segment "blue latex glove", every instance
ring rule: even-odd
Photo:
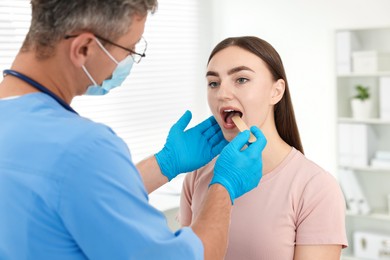
[[[193,171],[203,166],[212,160],[215,156],[219,154],[228,143],[224,138],[221,129],[213,116],[210,117],[196,126],[188,130],[184,131],[192,117],[191,111],[186,111],[182,117],[171,128],[168,135],[167,140],[162,150],[155,155],[157,161],[163,174],[167,177],[169,181],[181,173]]]
[[[233,205],[234,204],[234,200],[257,186],[262,176],[262,152],[266,144],[266,140],[260,129],[255,126],[251,126],[251,132],[256,136],[257,140],[251,144],[244,150],[241,149],[247,144],[250,135],[248,130],[240,133],[224,148],[216,162],[214,169],[214,175],[211,181],[210,185],[217,183],[223,185],[229,193]]]

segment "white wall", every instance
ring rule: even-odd
[[[260,0],[212,0],[213,7],[211,12],[212,26],[212,37],[209,48],[208,53],[216,43],[228,36],[255,35],[268,41],[274,46],[281,56],[285,66],[297,118],[306,155],[325,169],[335,174],[336,170],[336,107],[334,53],[334,33],[335,29],[365,28],[390,26],[390,0],[318,0],[314,1],[306,0],[274,0],[270,1]]]

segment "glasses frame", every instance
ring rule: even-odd
[[[145,43],[145,48],[142,54],[134,51],[134,50],[124,47],[116,43],[109,40],[98,35],[94,34],[94,36],[98,39],[114,46],[122,49],[130,53],[128,54],[134,59],[132,60],[136,63],[140,63],[141,59],[147,56],[146,55],[145,53],[147,49],[147,42],[143,36],[141,38]],[[74,35],[65,35],[64,38],[66,39],[73,38],[79,36],[78,34]],[[138,56],[138,60],[137,58]]]

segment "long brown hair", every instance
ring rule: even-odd
[[[286,75],[282,61],[279,54],[277,52],[269,43],[257,37],[251,36],[245,36],[241,37],[233,37],[227,38],[215,46],[210,55],[208,60],[208,64],[213,56],[220,51],[230,46],[237,46],[250,52],[262,59],[266,64],[273,77],[274,81],[281,79],[283,79],[285,83],[285,91],[283,97],[274,107],[274,115],[276,127],[277,130],[282,139],[289,145],[294,147],[302,153],[304,152],[296,122]]]

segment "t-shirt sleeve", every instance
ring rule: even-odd
[[[179,221],[182,226],[189,226],[192,222],[192,201],[193,187],[194,177],[193,179],[194,172],[187,174],[184,180],[182,190],[180,201]]]
[[[168,228],[164,215],[148,203],[148,197],[140,176],[136,168],[132,162],[126,145],[115,135],[106,130],[95,133],[91,133],[75,141],[71,151],[64,155],[64,159],[67,163],[62,170],[66,172],[62,182],[58,207],[59,217],[79,248],[74,250],[81,250],[88,259],[203,259],[203,246],[201,241],[190,228],[184,228],[174,233]]]
[[[347,244],[347,241],[345,229],[345,201],[339,185],[333,176],[326,172],[321,172],[321,173],[314,175],[307,183],[299,203],[299,209],[297,221],[296,245],[303,245],[339,244],[346,248]]]

